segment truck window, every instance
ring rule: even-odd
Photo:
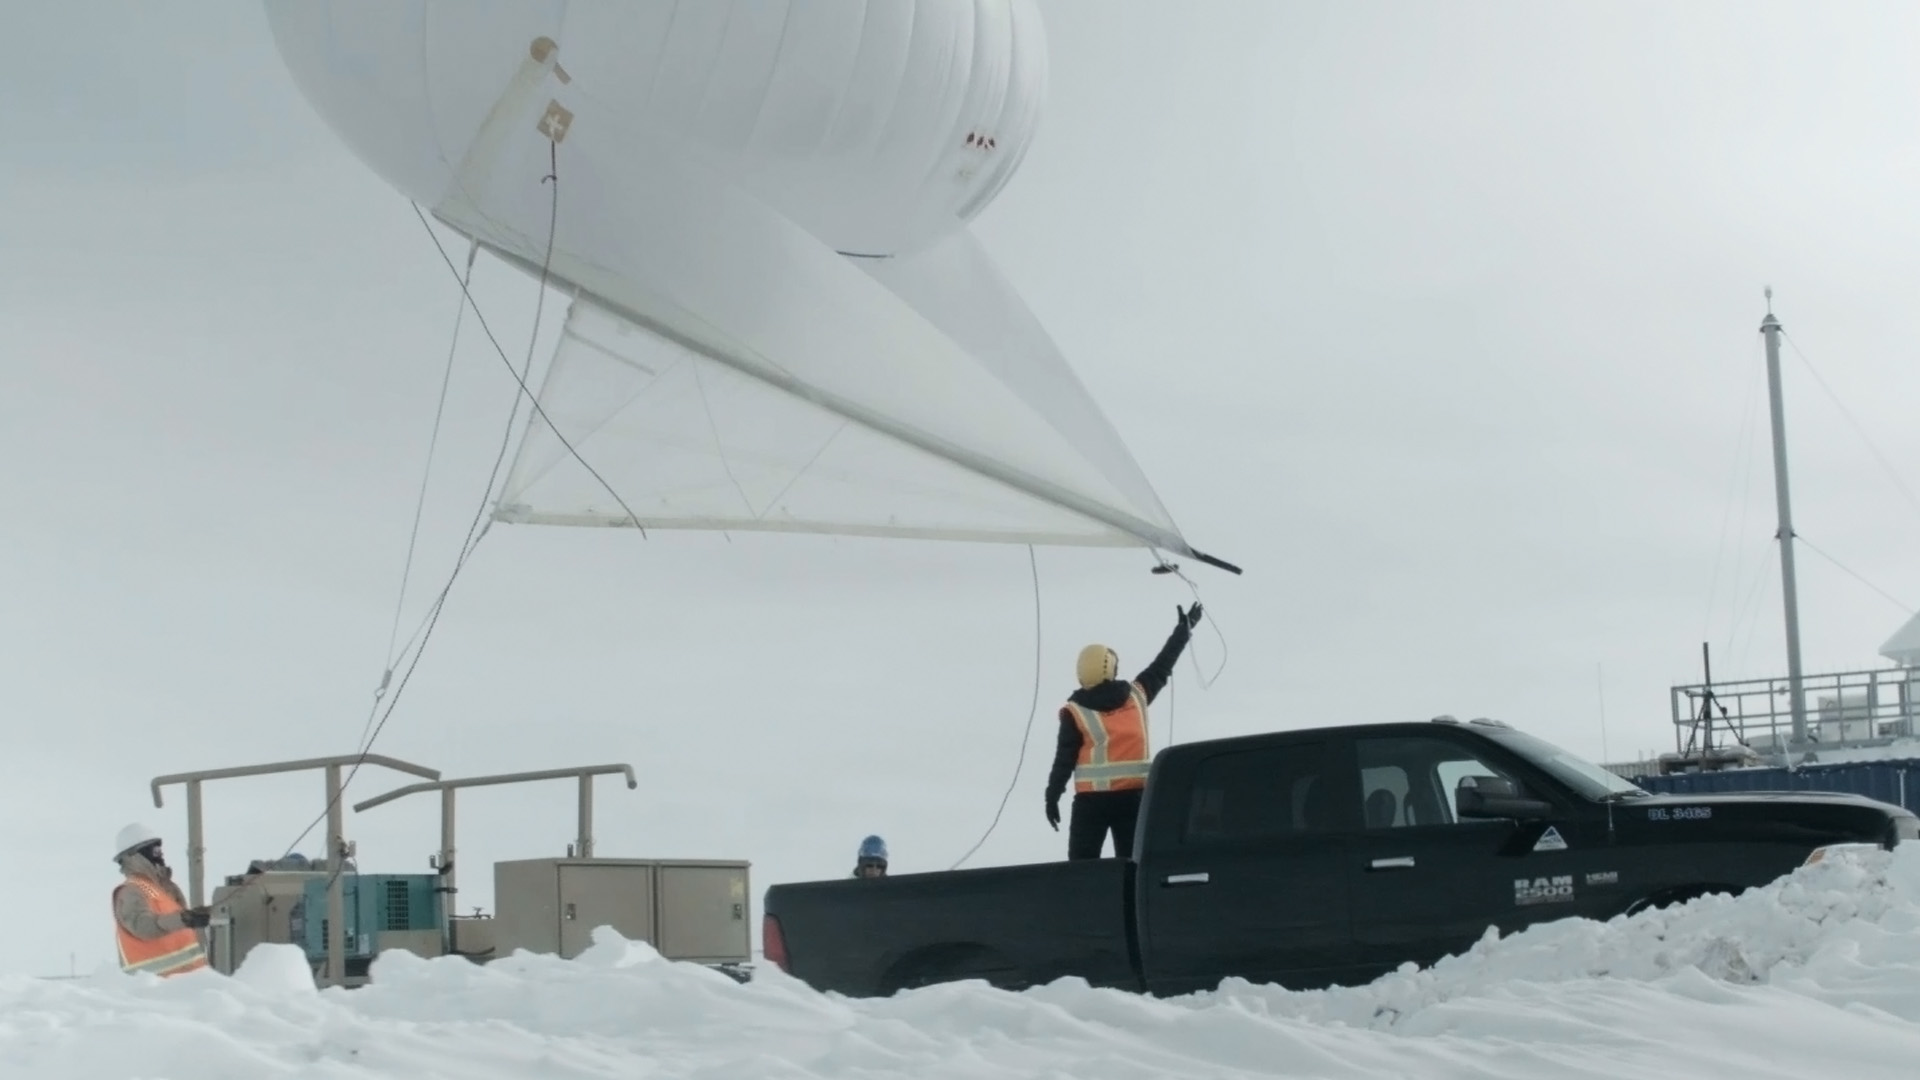
[[[1454,791],[1465,776],[1486,776],[1513,779],[1510,773],[1487,763],[1467,748],[1449,740],[1423,735],[1356,739],[1364,822],[1369,829],[1456,823]]]
[[[1291,833],[1329,831],[1336,827],[1335,815],[1327,797],[1331,786],[1322,773],[1327,751],[1324,743],[1310,741],[1217,753],[1196,764],[1183,836],[1185,842],[1256,838]]]

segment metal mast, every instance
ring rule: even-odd
[[[1791,744],[1798,748],[1807,742],[1806,711],[1800,648],[1792,518],[1790,504],[1779,353],[1779,339],[1782,327],[1771,311],[1771,286],[1765,289],[1768,310],[1760,328],[1765,338],[1770,398],[1774,473],[1778,513],[1778,532],[1783,591],[1792,729]]]

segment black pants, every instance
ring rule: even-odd
[[[1133,851],[1136,825],[1143,795],[1142,788],[1114,792],[1088,792],[1075,794],[1070,811],[1068,859],[1100,859],[1107,832],[1112,831],[1116,857],[1131,858]]]

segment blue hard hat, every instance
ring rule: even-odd
[[[876,859],[884,862],[889,858],[884,840],[879,835],[870,835],[861,842],[858,854],[858,859]]]

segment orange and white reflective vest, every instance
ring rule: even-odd
[[[186,927],[166,933],[155,939],[142,939],[131,933],[115,919],[121,967],[125,972],[148,972],[166,977],[204,968],[208,965],[198,934],[193,928]],[[183,908],[168,891],[142,878],[129,876],[120,888],[137,888],[145,895],[150,909],[156,916],[181,912]]]
[[[1119,708],[1103,713],[1069,702],[1065,706],[1080,730],[1082,741],[1074,773],[1076,793],[1121,791],[1144,788],[1150,765],[1146,695],[1143,688],[1136,682],[1129,685],[1128,701]]]

